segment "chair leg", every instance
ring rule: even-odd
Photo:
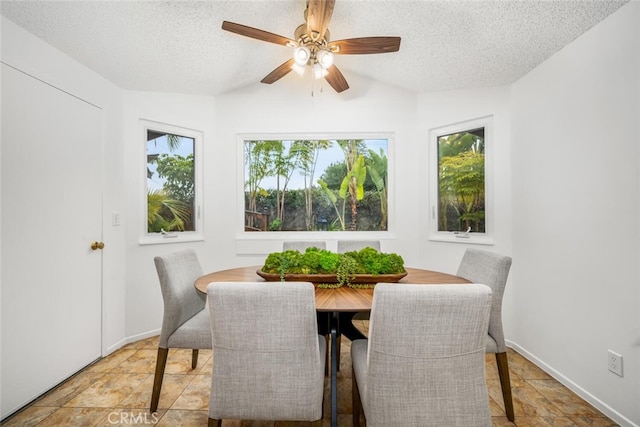
[[[222,420],[217,420],[210,418],[208,418],[208,427],[221,427],[222,425]]]
[[[353,427],[360,427],[361,400],[357,383],[355,373],[352,369],[352,406],[353,422],[352,420]]]
[[[192,352],[192,369],[195,369],[197,365],[199,349],[193,349]]]
[[[167,358],[168,353],[168,349],[164,348],[158,348],[155,374],[153,387],[152,392],[152,396],[150,408],[150,412],[153,413],[157,411],[159,400]]]
[[[507,418],[512,422],[514,422],[514,410],[511,389],[507,355],[506,351],[501,353],[496,353],[496,361],[500,380]]]

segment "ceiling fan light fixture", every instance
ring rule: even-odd
[[[305,74],[304,73],[307,67],[306,68],[306,63],[305,65],[301,65],[295,62],[292,65],[291,69],[297,73],[297,74],[301,76]]]
[[[304,46],[300,46],[294,49],[294,55],[293,55],[295,63],[301,66],[306,66],[311,56],[311,51],[308,47]]]
[[[312,67],[315,79],[319,79],[325,77],[328,73],[327,69],[323,68],[318,62],[315,62]]]
[[[318,63],[323,67],[321,68],[327,69],[333,65],[334,61],[334,56],[332,52],[331,51],[322,49],[318,51],[317,55],[316,55]]]

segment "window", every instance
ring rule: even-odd
[[[143,121],[143,131],[145,144],[146,174],[145,184],[146,214],[142,243],[152,243],[201,239],[201,205],[200,156],[202,137],[200,132],[159,123]]]
[[[246,232],[267,231],[387,231],[389,226],[388,203],[388,168],[389,136],[368,136],[360,135],[356,138],[302,138],[262,139],[251,137],[242,138],[244,169],[244,228]]]
[[[488,183],[487,150],[491,134],[491,118],[483,118],[431,130],[430,136],[432,171],[431,210],[432,216],[431,238],[435,240],[462,240],[484,238],[488,237],[490,190]]]

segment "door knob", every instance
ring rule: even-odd
[[[96,241],[92,242],[90,247],[91,247],[92,250],[102,249],[104,248],[104,244],[103,242],[99,242]]]

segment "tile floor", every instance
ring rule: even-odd
[[[190,369],[191,350],[170,350],[157,414],[148,413],[156,359],[157,337],[130,344],[85,369],[2,423],[6,427],[88,426],[147,425],[182,427],[206,426],[212,357],[212,350],[201,350],[197,369]],[[510,350],[508,354],[517,427],[557,426],[562,427],[611,427],[617,425],[519,354]],[[343,339],[339,377],[338,427],[351,427],[351,372],[348,339]],[[494,356],[487,355],[486,366],[493,426],[513,426],[504,413],[502,398]],[[287,427],[309,425],[304,423],[225,420],[222,426]],[[329,385],[327,380],[325,386],[325,415],[323,426],[330,426]],[[359,328],[366,331],[367,321],[357,321]]]

